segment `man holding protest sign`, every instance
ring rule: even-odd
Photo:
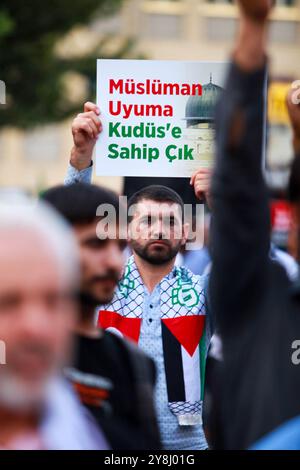
[[[194,275],[184,267],[179,268],[175,267],[175,258],[181,247],[186,243],[188,227],[183,221],[183,202],[177,193],[163,186],[151,186],[143,189],[134,195],[129,202],[129,231],[128,235],[133,254],[126,265],[124,274],[112,302],[99,308],[99,326],[132,339],[155,361],[158,372],[156,395],[156,406],[163,444],[166,449],[181,450],[207,449],[207,445],[202,426],[202,407],[205,363],[210,334],[205,309],[205,278]],[[100,112],[96,105],[87,102],[84,112],[76,117],[72,127],[74,143],[71,155],[71,164],[66,180],[66,184],[82,181],[90,181],[92,169],[92,151],[102,127],[99,118]]]

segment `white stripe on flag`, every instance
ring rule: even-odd
[[[184,380],[185,387],[186,401],[193,402],[200,401],[201,395],[201,387],[200,364],[200,356],[199,345],[196,349],[192,358],[189,353],[181,346]]]

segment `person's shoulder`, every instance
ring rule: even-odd
[[[148,356],[132,341],[116,334],[105,330],[104,333],[104,337],[107,342],[114,343],[119,350],[121,354],[124,354],[128,357],[131,364],[134,369],[137,369],[137,366],[147,371],[148,370],[151,377],[151,382],[154,375],[155,379],[155,364],[153,360]]]
[[[115,333],[104,329],[102,339],[103,343],[111,344],[120,349],[127,349],[127,345],[128,341],[126,340],[118,334]]]

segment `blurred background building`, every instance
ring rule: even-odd
[[[117,50],[130,38],[131,44],[130,51],[122,56],[133,58],[195,60],[227,61],[237,26],[237,14],[236,7],[231,1],[183,0],[125,0],[118,11],[111,16],[97,19],[97,15],[87,26],[76,26],[57,43],[56,52],[60,57],[82,57],[90,51],[105,37],[111,39],[105,43],[106,57],[115,56]],[[272,59],[272,75],[274,82],[270,91],[269,110],[270,130],[268,134],[269,143],[268,166],[271,171],[269,178],[271,186],[281,188],[286,180],[288,165],[292,156],[287,115],[284,104],[284,97],[287,88],[293,80],[300,79],[300,0],[278,0],[273,14],[270,32]],[[0,186],[18,186],[35,193],[50,185],[62,182],[64,177],[72,143],[70,130],[71,118],[59,123],[46,124],[25,130],[9,127],[2,127],[0,134],[0,159],[1,165]],[[66,74],[66,93],[75,104],[82,103],[89,97],[90,87],[85,78],[79,72]],[[105,178],[95,177],[95,181],[117,190],[121,190],[123,181],[119,178]],[[6,83],[8,94],[10,84]],[[6,112],[4,107],[0,112]]]

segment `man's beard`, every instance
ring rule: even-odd
[[[174,259],[180,250],[181,246],[181,239],[176,246],[172,246],[169,240],[159,239],[157,240],[152,240],[148,242],[145,246],[140,245],[137,241],[133,240],[131,242],[131,246],[132,250],[138,254],[142,259],[146,261],[150,264],[159,266],[165,264]],[[160,248],[157,247],[157,249],[151,252],[151,245],[156,242],[164,242],[164,245]]]
[[[97,306],[102,305],[108,303],[112,300],[115,290],[119,281],[119,273],[111,270],[104,275],[100,275],[90,278],[86,286],[82,287],[79,297],[80,303],[82,307],[83,311],[96,308]],[[93,285],[107,282],[109,281],[113,284],[113,288],[109,288],[107,289],[103,286],[99,293],[95,293],[95,289],[91,289]]]
[[[50,383],[54,376],[45,377],[43,381],[34,387],[29,387],[15,375],[9,372],[2,375],[0,379],[0,406],[16,412],[24,412],[39,411],[43,405],[45,400],[46,392]]]
[[[80,305],[85,309],[90,309],[95,308],[102,303],[100,300],[91,293],[87,291],[82,291],[84,290],[80,291],[79,296]]]
[[[21,343],[11,351],[6,365],[1,369],[0,380],[0,406],[17,411],[31,411],[38,410],[44,402],[47,388],[54,378],[62,369],[68,359],[67,354],[65,357],[55,358],[52,349],[42,342],[36,341]],[[22,365],[22,359],[28,355],[33,356],[35,362],[38,358],[40,362],[39,367],[37,371],[25,361]]]

